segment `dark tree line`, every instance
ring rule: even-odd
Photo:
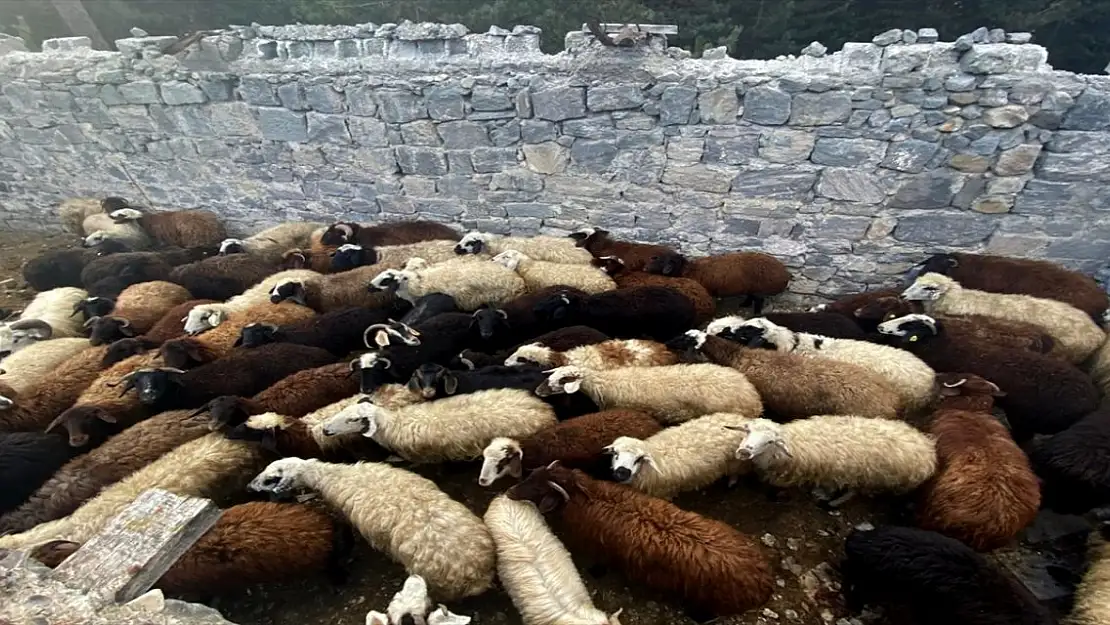
[[[1033,31],[1037,42],[1050,49],[1050,62],[1058,68],[1087,73],[1102,73],[1110,58],[1110,0],[827,0],[481,0],[84,0],[84,5],[109,41],[126,36],[129,28],[136,25],[154,34],[178,34],[197,29],[217,28],[232,23],[332,23],[422,21],[459,22],[478,32],[495,25],[533,24],[544,29],[543,46],[549,52],[561,50],[563,34],[587,21],[665,23],[679,24],[680,35],[671,42],[698,54],[706,48],[726,45],[733,56],[741,58],[767,58],[796,52],[815,39],[836,51],[845,41],[868,41],[873,35],[891,28],[936,27],[946,41],[980,26],[1001,27],[1011,31]],[[34,44],[44,38],[69,34],[52,3],[41,0],[8,0],[0,3],[0,29],[30,38]]]

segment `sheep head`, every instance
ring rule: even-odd
[[[940,386],[940,395],[949,397],[960,395],[967,396],[980,395],[994,397],[1003,397],[1007,395],[994,383],[977,375],[968,373],[958,373],[938,372],[935,379]]]
[[[100,205],[103,212],[107,214],[123,209],[131,208],[130,202],[124,198],[116,196],[109,196],[100,201]]]
[[[284,301],[290,301],[303,306],[307,306],[307,294],[306,287],[303,281],[287,281],[274,286],[270,293],[269,299],[272,304],[278,304]]]
[[[766,419],[754,419],[744,424],[736,426],[725,426],[726,429],[738,431],[744,435],[735,453],[736,458],[742,460],[754,460],[761,457],[782,453],[789,457],[793,457],[784,439],[781,425]]]
[[[361,228],[358,223],[348,222],[338,222],[329,226],[323,233],[320,240],[322,244],[330,246],[337,246],[354,242],[357,238],[358,233]]]
[[[191,416],[198,416],[206,411],[209,415],[209,429],[216,430],[236,427],[246,421],[252,414],[248,411],[246,401],[236,396],[221,396],[210,401],[204,406],[195,411]]]
[[[537,343],[531,343],[517,348],[503,363],[507,366],[517,366],[530,365],[547,366],[552,364],[554,352],[552,349]]]
[[[240,334],[233,345],[236,347],[253,348],[280,341],[283,336],[282,332],[278,326],[272,324],[256,323],[251,323],[241,329]]]
[[[389,269],[383,271],[374,277],[370,282],[368,286],[368,291],[372,292],[391,291],[396,292],[412,277],[401,270]]]
[[[602,241],[608,237],[609,231],[588,227],[567,235],[576,241],[576,246],[590,250],[590,246]]]
[[[688,261],[683,255],[677,252],[668,252],[652,256],[644,268],[645,272],[671,277],[681,277],[686,267]]]
[[[126,376],[121,381],[124,386],[121,396],[133,388],[137,391],[140,402],[145,405],[154,405],[167,398],[179,387],[184,383],[181,377],[186,372],[180,369],[168,367],[151,368],[140,368]]]
[[[625,270],[625,263],[619,257],[610,255],[591,259],[591,266],[599,269],[611,277],[616,276]]]
[[[115,341],[110,345],[105,353],[101,363],[102,368],[106,368],[114,364],[132,356],[143,353],[148,348],[141,339],[135,338],[128,338]]]
[[[368,438],[374,437],[378,428],[378,420],[384,410],[369,401],[369,398],[363,398],[354,404],[345,408],[333,416],[321,425],[321,432],[326,436],[336,436],[350,434],[361,434]]]
[[[428,614],[427,619],[427,625],[467,625],[471,622],[472,618],[468,616],[460,615],[450,612],[446,606],[439,604],[437,608]]]
[[[782,351],[791,351],[797,344],[795,333],[764,318],[758,317],[744,322],[733,330],[730,337],[721,336],[751,347],[774,349]]]
[[[853,315],[857,320],[871,322],[883,322],[916,312],[912,303],[895,296],[888,296],[874,299],[853,311]]]
[[[681,355],[690,360],[704,360],[704,356],[700,351],[705,344],[709,335],[705,332],[697,330],[690,330],[665,343],[665,347],[671,351]]]
[[[219,244],[218,255],[226,255],[237,254],[246,252],[245,242],[241,239],[233,238],[226,238]]]
[[[916,279],[912,285],[902,292],[901,297],[910,301],[933,302],[938,300],[958,286],[956,282],[947,276],[936,273],[926,273]]]
[[[642,466],[648,466],[658,470],[643,441],[629,437],[619,437],[610,445],[604,448],[605,453],[612,455],[611,464],[612,476],[617,482],[628,483],[640,471]]]
[[[919,276],[924,274],[933,273],[947,275],[954,269],[958,268],[960,263],[957,257],[953,254],[935,254],[911,268],[907,275],[907,281],[913,281]]]
[[[121,339],[135,337],[135,332],[129,320],[116,317],[93,317],[86,322],[85,327],[90,330],[89,338],[91,346],[107,345]]]
[[[585,371],[575,366],[565,366],[550,370],[550,376],[535,389],[536,396],[545,397],[560,394],[572,394],[579,391],[585,376]]]
[[[507,330],[511,328],[508,317],[508,313],[504,310],[484,305],[472,313],[473,321],[471,327],[477,326],[478,334],[482,340],[490,340],[502,330]]]
[[[331,260],[330,267],[333,272],[342,272],[357,268],[366,265],[371,265],[376,263],[378,259],[378,253],[372,248],[368,249],[356,244],[343,244],[337,248],[335,252],[331,255]]]
[[[488,234],[477,232],[471,232],[464,235],[454,248],[454,252],[458,255],[474,255],[482,253],[484,251],[492,237]]]
[[[13,351],[31,344],[38,341],[48,340],[53,338],[53,328],[46,321],[39,319],[21,319],[5,326],[11,331],[11,340],[14,347]]]
[[[270,412],[250,416],[246,420],[231,428],[224,431],[224,436],[229,440],[236,440],[257,443],[264,449],[283,456],[280,451],[277,438],[278,431],[287,429],[292,423],[292,418]]]
[[[529,501],[536,505],[540,512],[545,514],[555,510],[566,502],[570,500],[568,489],[561,484],[562,471],[556,460],[547,466],[533,470],[525,479],[507,490],[505,494],[510,499],[521,501]]]
[[[432,606],[425,580],[420,575],[410,575],[405,581],[401,589],[394,595],[389,604],[386,611],[391,623],[420,625],[425,624],[427,615]]]
[[[96,317],[102,317],[111,313],[115,307],[115,303],[112,299],[101,297],[89,297],[76,302],[73,308],[70,317],[76,316],[80,313],[86,321]]]
[[[100,230],[90,234],[84,238],[82,243],[83,247],[89,248],[96,247],[105,242],[111,240],[110,232]]]
[[[281,270],[302,269],[309,265],[309,254],[302,250],[294,248],[283,253],[280,265]]]
[[[458,389],[458,380],[454,373],[443,366],[435,363],[424,363],[414,371],[407,384],[408,389],[414,393],[417,393],[426,400],[434,399],[439,395],[454,395]]]
[[[145,215],[142,211],[132,208],[122,208],[108,213],[109,217],[116,223],[125,223],[139,220]]]
[[[184,369],[216,360],[218,356],[209,347],[197,340],[188,338],[168,340],[160,347],[161,358],[167,366],[177,369]]]
[[[360,377],[360,392],[367,394],[372,393],[389,380],[391,376],[392,361],[378,352],[371,352],[362,355],[350,362],[351,374],[358,373]]]
[[[501,478],[507,476],[519,479],[523,473],[523,467],[522,463],[523,455],[522,448],[518,442],[509,438],[499,437],[492,440],[483,450],[483,462],[478,480],[479,486],[488,487]]]
[[[569,292],[562,292],[553,294],[535,304],[533,312],[540,321],[567,321],[583,303],[585,298],[581,294]]]
[[[897,338],[898,342],[908,346],[937,336],[941,333],[942,327],[933,317],[922,314],[909,314],[880,323],[877,328],[879,333],[883,335]]]
[[[493,257],[491,261],[499,264],[512,271],[517,271],[521,264],[530,258],[518,250],[509,249],[502,252]]]
[[[72,406],[63,412],[45,429],[47,433],[58,427],[64,427],[68,434],[70,447],[82,447],[90,442],[90,428],[100,422],[111,424],[117,423],[117,418],[105,409],[94,405]]]
[[[272,493],[278,495],[283,495],[305,486],[304,479],[304,472],[308,465],[315,461],[296,458],[284,458],[273,462],[249,483],[247,488],[253,492]]]
[[[228,315],[222,308],[213,307],[218,305],[198,305],[190,310],[182,321],[184,322],[184,331],[190,335],[197,335],[213,328],[217,326],[227,319]]]
[[[420,332],[403,323],[390,319],[385,323],[374,324],[367,327],[363,335],[363,342],[368,349],[384,348],[393,345],[417,346],[421,344]],[[374,345],[369,341],[372,334],[374,338]]]

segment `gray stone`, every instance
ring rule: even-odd
[[[734,124],[739,111],[739,100],[733,87],[724,87],[701,94],[698,98],[699,113],[703,122],[713,124]]]
[[[915,115],[920,112],[920,108],[911,104],[900,104],[890,109],[891,116],[896,119],[915,116]]]
[[[958,37],[953,44],[953,49],[958,52],[965,52],[973,48],[975,42],[973,38],[969,33]]]
[[[975,43],[980,44],[989,43],[989,30],[985,27],[977,27],[970,35]]]
[[[506,147],[519,142],[521,137],[520,123],[516,120],[511,120],[510,122],[489,128],[490,139],[494,146],[501,147]]]
[[[340,113],[345,111],[345,105],[343,95],[337,91],[330,85],[322,84],[324,85],[309,85],[304,88],[305,100],[308,105],[312,110],[323,113]]]
[[[1071,95],[1062,91],[1053,91],[1045,94],[1041,102],[1041,108],[1043,111],[1064,112],[1071,108],[1075,102]]]
[[[615,140],[617,133],[612,119],[607,115],[601,115],[582,119],[570,120],[561,123],[562,130],[564,135],[578,138]]]
[[[811,225],[806,227],[806,236],[821,239],[859,240],[863,238],[871,224],[871,219],[867,217],[849,216],[825,216],[818,219]]]
[[[130,104],[157,104],[161,103],[157,87],[153,82],[142,80],[119,85],[118,90],[121,96]]]
[[[1004,43],[1006,40],[1006,33],[1003,29],[999,28],[995,28],[988,31],[988,41],[991,43]]]
[[[526,165],[533,171],[543,174],[556,174],[564,171],[569,159],[569,152],[565,147],[553,142],[527,144],[522,147]]]
[[[922,209],[933,209],[948,206],[962,182],[959,176],[941,171],[915,175],[906,179],[897,190],[889,205],[893,208]]]
[[[668,165],[664,170],[662,177],[662,183],[691,189],[697,191],[716,193],[725,193],[730,190],[733,173],[719,168],[703,165],[680,166],[676,165]]]
[[[1015,44],[1024,44],[1031,43],[1033,38],[1033,34],[1028,32],[1008,32],[1005,36],[1006,43]]]
[[[76,36],[74,37],[68,37],[47,39],[42,42],[41,46],[43,52],[74,52],[84,50],[90,50],[92,46],[90,37]]]
[[[684,164],[691,164],[699,162],[702,158],[704,152],[705,140],[700,138],[671,137],[667,140],[666,149],[666,156],[668,160]]]
[[[465,101],[463,91],[457,87],[445,86],[428,88],[424,93],[424,99],[427,112],[432,119],[439,121],[459,120],[465,118]],[[347,100],[351,101],[351,96],[349,91]],[[352,112],[354,112],[353,101],[352,103]]]
[[[1049,215],[1057,213],[1061,208],[1067,206],[1074,198],[1074,187],[1073,183],[1047,181],[1034,179],[1028,182],[1016,199],[1014,209],[1014,213]]]
[[[423,100],[411,92],[396,90],[378,90],[376,93],[378,105],[378,111],[382,120],[391,123],[404,123],[425,118],[429,116]]]
[[[484,147],[471,150],[471,159],[475,173],[491,173],[498,172],[518,166],[518,154],[516,148],[506,148]]]
[[[901,41],[903,32],[901,29],[891,29],[875,36],[872,40],[872,43],[879,46],[888,46]]]
[[[1018,176],[1031,171],[1042,149],[1042,145],[1021,145],[1002,152],[992,171],[1001,176]]]
[[[485,126],[479,123],[471,121],[448,121],[437,124],[437,129],[441,138],[448,149],[469,149],[475,147],[490,146],[489,134]]]
[[[534,92],[532,96],[533,111],[536,118],[556,121],[584,117],[586,113],[585,93],[583,88],[575,87],[566,87]]]
[[[438,149],[407,146],[396,146],[395,151],[397,162],[403,174],[430,176],[442,176],[448,173],[447,162],[443,151]]]
[[[816,182],[817,171],[799,171],[793,168],[782,167],[763,170],[750,170],[741,172],[732,180],[731,193],[740,197],[785,200],[800,200],[808,197]]]
[[[792,125],[808,126],[834,124],[847,121],[852,110],[850,97],[846,94],[839,92],[831,92],[822,94],[802,93],[793,97],[790,121]]]
[[[975,199],[971,206],[971,210],[979,213],[988,214],[999,214],[1009,212],[1013,204],[1013,198],[1005,196],[993,196],[989,195]]]
[[[920,28],[917,33],[918,43],[926,44],[938,42],[939,38],[939,35],[936,29],[932,28]]]
[[[1005,90],[999,89],[989,89],[984,91],[978,100],[979,104],[986,107],[998,107],[1006,105],[1009,101],[1008,94]]]
[[[280,108],[262,107],[258,109],[258,121],[263,138],[275,141],[306,142],[308,137],[306,118],[304,114],[295,112]]]
[[[808,159],[813,150],[816,138],[808,132],[789,129],[775,129],[765,132],[761,137],[758,153],[759,157],[773,163],[787,164],[801,162]]]
[[[957,154],[952,156],[949,162],[949,166],[960,171],[971,173],[982,173],[987,171],[991,165],[990,159],[982,156],[970,154]]]
[[[512,109],[513,105],[510,101],[508,93],[506,89],[491,87],[477,86],[472,89],[470,103],[474,110],[479,111],[500,111]]]
[[[1110,93],[1095,90],[1089,88],[1076,99],[1074,107],[1065,115],[1060,128],[1070,130],[1084,130],[1088,131],[1103,130],[1110,128]]]
[[[905,141],[892,143],[888,146],[886,155],[881,164],[886,168],[909,173],[921,173],[940,147],[936,144],[918,140],[911,139]]]
[[[895,74],[907,74],[921,68],[928,61],[930,49],[925,46],[896,46],[885,50],[882,66],[884,73],[888,75]]]
[[[875,204],[883,201],[885,193],[873,174],[859,170],[836,168],[826,168],[822,173],[816,187],[817,194],[830,199]]]
[[[943,217],[928,215],[915,215],[900,218],[892,236],[897,240],[912,243],[952,246],[964,246],[984,241],[994,232],[996,225],[992,218],[984,216],[960,215],[947,215]]]
[[[577,139],[571,147],[571,162],[587,171],[597,173],[606,171],[617,156],[618,148],[614,142],[605,140],[597,141],[592,141]]]
[[[663,90],[660,100],[660,124],[666,125],[687,124],[697,99],[697,90],[691,87],[672,85]]]
[[[617,85],[616,86],[596,87],[589,88],[587,92],[587,106],[589,110],[598,112],[623,110],[639,108],[645,101],[643,93],[638,85]]]
[[[1079,131],[1068,131],[1062,130],[1052,134],[1051,139],[1045,144],[1045,149],[1051,152],[1083,152],[1095,154],[1105,154],[1110,153],[1110,135],[1103,133],[1098,133]]]
[[[389,145],[387,134],[387,127],[385,123],[377,119],[357,117],[350,117],[347,121],[349,130],[354,141],[360,145],[367,147],[385,147]]]
[[[1093,241],[1086,238],[1076,238],[1052,242],[1045,251],[1048,256],[1054,258],[1087,259],[1103,261],[1110,256],[1110,241]]]
[[[1110,182],[1110,160],[1095,158],[1090,155],[1082,153],[1049,153],[1044,154],[1037,163],[1036,171],[1038,178],[1049,181],[1092,182],[1098,182],[1103,183]]]
[[[419,120],[400,125],[400,130],[404,144],[409,145],[438,146],[440,143],[440,137],[437,131],[436,125],[430,120]]]
[[[814,163],[831,166],[865,168],[877,165],[883,158],[885,147],[884,143],[877,140],[857,139],[818,138],[810,158]]]
[[[748,90],[744,96],[744,110],[742,116],[744,120],[753,123],[767,125],[783,125],[790,119],[792,98],[789,94],[774,87],[768,86],[759,86]]]
[[[746,164],[756,157],[759,146],[759,137],[755,135],[747,135],[733,138],[719,138],[711,137],[705,140],[704,159],[707,163],[717,163],[733,165]]]
[[[241,95],[245,101],[252,105],[267,106],[278,106],[280,103],[275,95],[273,86],[262,76],[248,76],[240,77],[239,90]]]
[[[299,83],[289,83],[278,86],[277,90],[277,95],[283,107],[296,111],[306,111],[310,108],[305,100],[304,93]]]
[[[162,98],[167,105],[201,104],[207,101],[207,98],[202,90],[196,86],[185,82],[169,82],[161,84],[161,90]]]
[[[824,57],[827,52],[827,47],[819,42],[815,41],[807,45],[801,50],[801,54],[816,58]]]
[[[956,92],[962,92],[971,91],[976,88],[978,79],[974,76],[967,74],[957,74],[946,79],[944,84],[945,90]]]
[[[554,141],[557,136],[556,128],[554,123],[549,121],[535,120],[523,120],[521,123],[521,134],[522,140],[526,143],[538,143],[550,141]]]
[[[1013,71],[1018,63],[1020,52],[1018,48],[1003,44],[977,46],[967,52],[960,60],[960,65],[963,71],[973,74],[1004,74]]]
[[[918,36],[916,31],[910,30],[908,29],[903,31],[902,38],[902,43],[909,45],[914,44],[918,42]]]
[[[1008,105],[994,108],[990,108],[984,111],[983,118],[984,122],[995,128],[1014,128],[1028,121],[1029,115],[1025,108],[1019,105]]]

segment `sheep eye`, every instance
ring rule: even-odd
[[[269,486],[275,485],[280,482],[280,477],[276,476],[270,476],[264,480],[263,484]]]

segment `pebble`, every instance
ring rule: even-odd
[[[820,614],[821,618],[826,622],[833,622],[835,618],[831,611],[827,609],[823,609]]]
[[[775,612],[768,608],[764,608],[761,613],[762,615],[772,619],[778,619],[779,615]]]
[[[774,547],[777,541],[775,537],[771,533],[766,533],[761,536],[761,540],[766,546],[770,547]]]
[[[794,538],[788,538],[786,542],[787,548],[791,551],[797,551],[799,547],[799,540]]]
[[[799,614],[794,610],[788,609],[784,611],[784,616],[789,620],[797,620]]]

